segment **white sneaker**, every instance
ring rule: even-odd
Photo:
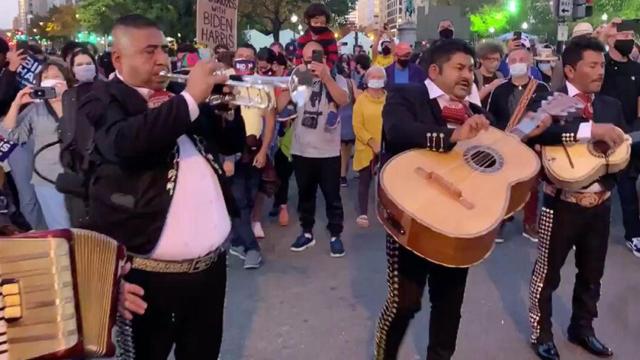
[[[634,238],[630,241],[626,241],[626,243],[627,245],[634,255],[635,256],[640,258],[640,238]]]
[[[261,224],[260,222],[252,222],[252,230],[254,234],[255,237],[260,239],[265,238],[265,234]]]

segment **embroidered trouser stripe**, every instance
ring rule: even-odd
[[[532,328],[531,341],[535,342],[538,338],[540,334],[540,327],[539,325],[540,315],[539,299],[544,283],[548,267],[549,246],[553,221],[553,210],[543,207],[541,211],[541,215],[539,223],[538,255],[534,267],[530,286],[529,301],[530,299],[529,316],[529,320]]]
[[[387,264],[387,283],[388,289],[387,298],[378,322],[376,331],[374,356],[376,360],[380,360],[385,359],[386,344],[389,330],[391,323],[396,314],[398,305],[398,299],[399,277],[398,272],[399,244],[387,236],[386,246]]]

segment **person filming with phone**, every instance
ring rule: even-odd
[[[302,232],[290,247],[292,251],[300,252],[316,244],[312,230],[314,226],[317,188],[320,187],[326,202],[327,228],[330,234],[330,253],[332,257],[342,257],[345,253],[340,236],[343,229],[343,209],[340,193],[340,169],[341,163],[340,152],[341,130],[339,126],[337,108],[346,105],[349,101],[346,81],[342,76],[332,77],[321,44],[309,41],[303,49],[303,63],[297,67],[298,71],[309,70],[314,78],[309,97],[303,106],[298,106],[298,113],[293,125],[294,131],[291,150],[293,161],[294,172],[299,191],[298,211],[302,228]],[[278,97],[278,110],[282,109],[290,102],[290,93],[284,92]]]
[[[38,75],[37,86],[33,87],[26,87],[18,93],[2,123],[3,130],[8,131],[7,138],[15,143],[24,143],[33,138],[35,144],[34,167],[31,182],[35,188],[36,196],[41,207],[48,229],[70,228],[69,216],[65,207],[64,196],[55,189],[55,179],[63,170],[60,160],[60,149],[58,133],[58,122],[63,115],[62,102],[62,94],[73,84],[73,80],[65,65],[54,60],[50,60],[44,63],[42,70]],[[19,110],[26,105],[23,111]]]

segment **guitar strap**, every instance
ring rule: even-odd
[[[509,121],[505,131],[508,132],[518,125],[524,113],[529,102],[533,96],[538,83],[538,81],[532,78],[531,78],[524,92]]]

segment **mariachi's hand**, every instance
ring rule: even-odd
[[[552,122],[552,118],[551,115],[547,114],[544,117],[536,127],[535,129],[528,134],[523,139],[524,142],[528,139],[539,136],[540,135],[550,126]]]
[[[120,286],[118,309],[119,313],[127,320],[133,320],[133,314],[142,315],[146,312],[147,304],[142,298],[144,295],[144,290],[139,286],[122,280]],[[131,264],[127,263],[123,270],[123,275],[125,275],[131,270]]]
[[[205,102],[210,96],[215,85],[224,83],[227,79],[227,75],[213,75],[216,71],[221,70],[222,65],[211,60],[200,60],[191,70],[187,79],[186,92],[199,104]]]
[[[223,168],[227,177],[230,177],[234,175],[235,171],[235,164],[233,161],[229,160],[225,160],[223,164]]]
[[[456,142],[473,138],[478,135],[481,131],[489,129],[490,123],[484,115],[474,115],[466,120],[462,125],[455,129],[451,137],[451,142]]]
[[[593,123],[591,129],[591,139],[597,141],[603,141],[607,143],[610,147],[610,148],[614,149],[621,145],[624,141],[625,136],[623,131],[619,128],[612,124]]]

